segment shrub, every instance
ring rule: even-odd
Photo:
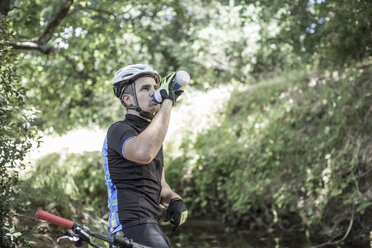
[[[82,154],[69,154],[64,157],[56,153],[49,154],[36,161],[34,168],[28,173],[28,177],[25,181],[22,188],[21,198],[25,200],[30,201],[32,206],[39,208],[43,208],[56,214],[79,221],[89,221],[84,219],[83,212],[86,215],[90,213],[94,216],[98,216],[102,217],[107,211],[107,191],[105,183],[105,179],[101,156],[99,152],[86,152]]]
[[[368,190],[371,179],[371,156],[370,152],[371,116],[369,107],[371,102],[371,71],[368,66],[340,71],[330,71],[318,74],[312,73],[295,72],[257,84],[245,90],[236,90],[231,97],[226,113],[222,116],[220,124],[198,135],[195,141],[186,139],[180,148],[183,154],[169,161],[168,175],[179,176],[170,180],[183,181],[181,185],[187,194],[185,199],[194,216],[201,216],[207,214],[211,216],[220,216],[231,223],[240,224],[255,223],[262,226],[275,226],[283,228],[309,228],[329,234],[333,232],[332,225],[341,221],[347,221],[354,207],[361,216],[371,207]],[[338,220],[327,218],[329,209],[337,210]]]
[[[11,47],[6,45],[12,37],[8,29],[8,24],[4,18],[0,18],[0,59],[1,61],[0,70],[0,131],[1,135],[0,140],[0,234],[1,239],[0,241],[1,247],[14,247],[23,243],[22,233],[15,231],[11,219],[15,212],[23,206],[16,201],[14,195],[18,188],[19,177],[18,176],[18,171],[23,169],[25,165],[23,161],[25,156],[32,146],[32,141],[37,140],[37,131],[33,125],[33,121],[36,117],[35,110],[26,105],[24,97],[25,90],[22,86],[16,73],[16,67],[17,63],[16,54]]]

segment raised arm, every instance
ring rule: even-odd
[[[139,163],[143,164],[147,164],[152,161],[159,151],[163,143],[168,129],[170,118],[171,111],[172,107],[172,100],[166,99],[163,103],[160,110],[155,116],[149,126],[141,133],[137,136],[131,139],[126,143],[124,147],[124,151],[125,157],[129,160]]]

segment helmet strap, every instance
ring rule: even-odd
[[[136,94],[135,85],[134,81],[131,85],[134,98],[136,109],[137,113],[138,112],[142,111],[140,107],[139,106]]]
[[[154,115],[148,112],[143,111],[139,106],[136,94],[135,88],[135,84],[134,81],[131,85],[134,98],[135,106],[130,106],[126,107],[129,109],[133,109],[137,111],[141,117],[152,120],[154,117]]]
[[[154,118],[154,115],[148,112],[145,112],[141,110],[139,113],[140,116],[145,118],[151,120]]]

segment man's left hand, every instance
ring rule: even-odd
[[[182,199],[177,198],[173,198],[170,202],[164,218],[165,223],[166,222],[170,221],[173,225],[173,231],[176,231],[178,227],[184,223],[186,221],[188,213],[185,205]]]

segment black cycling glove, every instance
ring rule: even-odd
[[[184,223],[186,221],[188,213],[185,205],[182,199],[177,198],[173,198],[170,202],[165,215],[164,220],[166,222],[170,221],[173,225],[173,231],[176,231],[178,227]]]
[[[165,99],[169,99],[172,100],[173,104],[175,103],[176,97],[174,90],[174,85],[173,78],[174,78],[176,73],[174,72],[166,76],[162,81],[161,79],[159,90],[163,100]]]

